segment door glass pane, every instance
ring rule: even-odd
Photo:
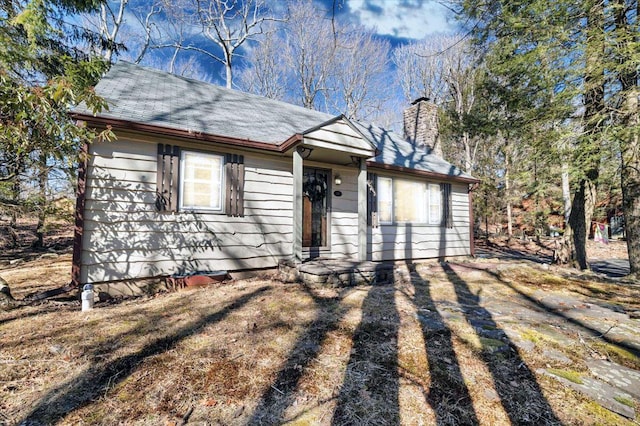
[[[320,247],[327,246],[327,202],[328,180],[328,173],[322,170],[305,168],[303,178],[303,246],[308,247]]]

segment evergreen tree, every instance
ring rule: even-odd
[[[109,137],[110,131],[98,133],[90,129],[78,127],[68,114],[69,107],[83,101],[96,112],[106,105],[92,92],[92,87],[107,66],[103,61],[89,57],[73,46],[81,39],[95,41],[89,34],[64,22],[64,16],[94,9],[99,4],[91,0],[62,0],[52,1],[36,0],[23,2],[19,1],[0,2],[0,204],[14,215],[19,209],[27,208],[39,212],[39,226],[37,244],[41,244],[44,216],[47,210],[47,182],[52,166],[74,164],[81,144],[90,142],[99,137]],[[29,186],[37,188],[36,195],[27,200],[24,194],[24,187]]]
[[[610,68],[615,88],[612,98],[613,106],[614,130],[613,134],[620,147],[621,156],[621,181],[623,204],[623,211],[626,223],[627,244],[631,273],[640,277],[640,113],[639,104],[640,90],[639,86],[640,74],[640,1],[615,0],[610,6],[612,15],[611,34],[611,61]]]
[[[547,1],[513,2],[505,0],[486,3],[464,2],[464,11],[479,23],[474,30],[478,43],[487,49],[487,67],[496,84],[495,95],[507,111],[507,119],[496,125],[504,129],[516,129],[525,133],[535,164],[552,164],[560,159],[569,158],[574,180],[574,192],[565,240],[573,261],[580,268],[588,268],[586,253],[586,241],[596,200],[596,190],[602,165],[603,148],[613,128],[611,95],[618,92],[623,83],[611,84],[611,76],[616,75],[611,66],[611,49],[608,39],[615,38],[616,27],[611,24],[615,4],[597,0],[571,1],[561,0]],[[637,73],[637,63],[630,66],[628,57],[622,61]],[[633,221],[637,214],[629,214],[628,220]],[[620,0],[628,10],[631,3]],[[553,137],[559,142],[554,150]],[[637,40],[637,22],[636,27],[633,39]]]

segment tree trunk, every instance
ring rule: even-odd
[[[232,64],[229,63],[225,64],[226,78],[226,88],[232,89],[232,70],[231,65]]]
[[[473,165],[472,150],[470,138],[468,131],[463,131],[462,137],[465,155],[465,172],[472,173]]]
[[[38,167],[39,168],[38,185],[39,190],[37,212],[38,219],[36,231],[36,240],[34,243],[34,248],[44,248],[44,229],[46,216],[47,188],[48,171],[46,162],[47,160],[46,154],[42,153],[40,155]]]
[[[565,229],[569,221],[569,218],[571,210],[571,195],[570,191],[569,170],[569,164],[565,161],[563,161],[561,166],[562,168],[562,194],[564,209],[564,219]]]
[[[622,154],[622,182],[623,210],[625,221],[628,254],[630,266],[630,273],[637,276],[640,275],[640,145],[637,130],[634,134]]]
[[[11,240],[11,247],[16,248],[18,244],[18,240],[17,225],[18,214],[17,207],[13,207],[10,213],[10,217],[9,232]],[[19,176],[16,176],[13,181],[11,185],[11,193],[12,201],[17,203],[20,195],[20,183]]]
[[[510,169],[510,164],[508,148],[508,144],[505,144],[505,172],[504,176],[505,182],[505,196],[506,202],[507,224],[507,233],[509,238],[511,238],[513,234],[512,212],[511,195]]]
[[[638,42],[640,38],[634,31],[634,26],[625,13],[625,4],[624,0],[615,1],[616,8],[616,25],[615,34],[618,39],[619,55],[621,70],[619,77],[623,94],[625,98],[625,109],[622,124],[623,128],[620,142],[622,167],[621,171],[622,205],[625,221],[628,254],[631,274],[640,277],[640,135],[640,114],[638,102],[639,95],[637,61],[630,53],[635,51],[633,44]],[[640,1],[636,1],[636,27],[640,18]]]
[[[586,248],[586,244],[589,232],[593,210],[597,193],[595,184],[592,180],[584,178],[580,181],[579,188],[574,195],[569,221],[570,235],[572,239],[573,247],[572,259],[575,266],[581,269],[589,269]]]
[[[11,240],[11,247],[16,248],[19,242],[18,239],[19,239],[17,231],[18,209],[21,189],[20,174],[22,167],[22,160],[19,154],[15,154],[13,159],[14,163],[11,168],[10,173],[14,173],[15,175],[10,185],[10,193],[12,201],[16,204],[11,208],[10,215],[9,232]]]
[[[582,269],[589,269],[586,251],[586,243],[596,200],[596,183],[599,176],[600,150],[603,130],[604,96],[604,5],[603,0],[592,0],[587,3],[587,16],[585,57],[584,102],[585,110],[583,119],[584,125],[584,134],[576,148],[576,157],[580,161],[576,165],[583,173],[573,199],[568,226],[569,233],[573,244],[571,257],[574,265]]]

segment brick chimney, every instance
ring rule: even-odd
[[[413,101],[410,107],[404,110],[403,116],[404,138],[415,144],[419,148],[427,148],[427,150],[441,158],[443,157],[438,128],[437,106],[428,100],[430,98],[422,97]]]

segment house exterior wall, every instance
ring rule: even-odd
[[[377,228],[368,227],[367,245],[368,257],[374,261],[383,261],[413,259],[423,259],[467,255],[471,255],[470,240],[468,184],[452,183],[452,204],[453,228],[448,228],[437,225],[419,224],[380,224]]]
[[[334,177],[339,174],[342,180],[341,185],[334,185],[332,188],[331,199],[331,232],[330,236],[331,248],[331,258],[357,260],[358,252],[358,201],[357,170],[354,168],[345,169],[335,168],[332,171]],[[343,194],[339,197],[335,195],[335,191],[339,191]]]
[[[276,267],[279,260],[291,258],[293,242],[293,186],[292,159],[288,157],[214,148],[210,145],[184,141],[159,139],[122,132],[117,141],[91,144],[88,164],[80,279],[81,284],[107,282],[186,273],[221,270],[233,271]],[[230,217],[223,213],[183,212],[162,214],[156,210],[157,143],[177,144],[183,148],[218,153],[243,153],[245,160],[244,217]],[[452,187],[453,229],[433,225],[399,224],[367,229],[367,258],[376,261],[444,257],[470,254],[468,184],[453,183]],[[331,169],[329,228],[330,250],[321,255],[337,259],[358,260],[358,168],[304,161],[304,166]],[[332,183],[336,175],[341,175],[342,185]]]
[[[290,159],[256,154],[245,154],[245,217],[230,217],[224,214],[182,212],[174,213],[160,213],[156,211],[157,142],[180,144],[183,149],[203,150],[203,146],[120,135],[118,141],[91,144],[88,164],[81,274],[81,283],[131,279],[200,271],[256,269],[276,266],[279,259],[290,256],[292,241],[292,179]],[[226,153],[230,150],[211,150],[218,153]]]

